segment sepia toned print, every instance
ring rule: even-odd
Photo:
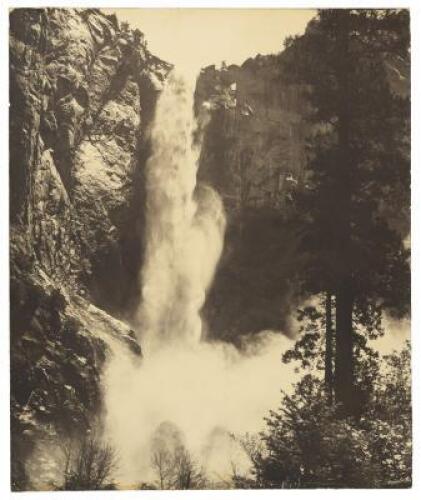
[[[158,9],[13,9],[10,13],[10,283],[11,305],[11,490],[40,490],[382,488],[409,488],[412,483],[412,437],[410,349],[410,39],[408,10]]]

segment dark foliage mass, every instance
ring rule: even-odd
[[[259,436],[245,438],[242,442],[250,457],[253,464],[252,474],[248,477],[234,476],[237,487],[254,488],[310,488],[317,487],[380,488],[411,487],[412,458],[411,427],[410,355],[408,347],[401,352],[386,356],[379,365],[376,360],[377,374],[371,382],[369,396],[365,403],[364,409],[358,418],[352,417],[343,418],[337,405],[331,405],[324,382],[310,373],[304,375],[292,394],[285,394],[278,410],[272,411],[266,421],[266,430]]]
[[[308,161],[303,189],[297,190],[295,222],[300,232],[298,250],[305,258],[296,270],[303,296],[313,296],[312,305],[299,309],[300,335],[294,347],[283,355],[283,362],[299,361],[306,373],[291,395],[285,395],[280,408],[268,417],[266,430],[259,439],[245,442],[254,466],[254,477],[236,478],[238,486],[272,488],[343,487],[408,487],[411,483],[411,409],[409,344],[403,352],[380,358],[368,341],[390,333],[381,326],[385,314],[401,318],[409,314],[410,277],[408,244],[403,243],[409,232],[410,153],[409,148],[409,92],[407,87],[409,63],[409,20],[407,11],[322,10],[309,25],[304,35],[286,41],[283,63],[292,84],[301,84],[312,107],[311,119],[314,125],[308,137]],[[324,380],[315,375],[324,369]]]
[[[376,11],[322,10],[315,21],[310,23],[305,35],[287,43],[291,79],[308,84],[308,95],[314,109],[313,118],[316,128],[309,142],[310,154],[305,188],[298,196],[299,218],[302,225],[302,251],[308,254],[308,262],[303,271],[303,288],[310,293],[326,293],[335,305],[335,353],[335,376],[333,380],[336,396],[347,414],[359,411],[354,369],[354,321],[364,326],[371,333],[377,328],[384,311],[401,318],[409,312],[409,252],[403,241],[409,230],[409,181],[410,169],[409,132],[409,95],[389,77],[390,68],[394,67],[400,76],[409,63],[408,11]]]

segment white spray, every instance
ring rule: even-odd
[[[223,248],[225,218],[222,200],[212,188],[198,185],[196,179],[199,149],[192,141],[196,126],[193,108],[193,86],[171,73],[159,98],[151,134],[152,154],[146,165],[146,246],[144,266],[141,273],[142,299],[138,312],[138,329],[144,355],[141,363],[133,361],[121,350],[114,355],[105,374],[106,432],[118,448],[120,457],[119,482],[126,487],[156,479],[151,466],[151,440],[162,422],[171,422],[180,432],[188,449],[206,470],[210,477],[228,479],[235,461],[237,471],[245,470],[250,465],[244,452],[228,437],[229,433],[255,432],[261,429],[266,412],[279,403],[282,381],[293,380],[292,369],[279,363],[281,354],[290,344],[284,336],[263,332],[258,348],[247,354],[240,354],[234,347],[219,343],[207,343],[203,337],[200,311],[203,305]]]
[[[146,165],[146,188],[147,196],[146,219],[146,251],[144,267],[142,271],[142,304],[139,311],[140,330],[146,349],[151,343],[158,347],[173,342],[197,344],[201,336],[201,323],[199,312],[204,303],[206,291],[212,279],[222,248],[225,220],[222,203],[217,193],[209,187],[197,189],[196,178],[199,149],[193,146],[193,134],[196,130],[193,109],[193,90],[181,78],[171,74],[158,102],[154,124],[151,132],[152,154]]]

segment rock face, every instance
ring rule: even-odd
[[[11,313],[12,429],[13,449],[12,472],[14,489],[29,487],[25,463],[37,439],[87,431],[101,403],[99,384],[100,372],[111,338],[123,342],[136,355],[140,355],[140,347],[128,326],[110,315],[121,316],[128,308],[128,299],[136,294],[142,243],[142,167],[146,152],[145,131],[151,118],[159,86],[171,67],[148,52],[141,32],[120,25],[114,16],[107,16],[96,9],[14,9],[10,15],[10,127]]]
[[[199,180],[213,186],[222,196],[227,213],[228,222],[223,256],[204,309],[210,335],[236,342],[241,340],[241,335],[267,329],[279,329],[288,334],[289,320],[295,283],[294,275],[304,254],[297,252],[297,225],[290,220],[294,212],[295,193],[305,187],[305,167],[308,160],[307,140],[314,132],[323,130],[324,124],[315,124],[307,96],[310,89],[303,85],[292,84],[286,69],[289,55],[287,50],[276,55],[259,56],[247,60],[240,66],[204,67],[199,77],[196,89],[196,104],[198,115],[204,105],[210,112],[210,120],[205,132],[199,170]],[[401,96],[409,95],[409,60],[387,58],[385,64],[391,90]],[[383,207],[389,220],[405,237],[409,231],[407,224],[409,214],[396,212],[395,205]],[[409,206],[406,202],[402,202],[401,207]]]
[[[265,329],[281,329],[287,334],[292,282],[292,273],[296,266],[296,236],[288,220],[293,204],[293,194],[303,183],[303,174],[306,161],[305,138],[311,129],[307,119],[309,108],[299,86],[288,84],[285,80],[282,67],[282,54],[250,58],[242,66],[230,65],[217,69],[213,65],[202,70],[196,87],[196,103],[198,111],[202,105],[211,110],[211,118],[205,134],[199,170],[199,179],[214,186],[223,198],[228,217],[228,226],[223,258],[204,311],[212,334],[234,341],[242,334],[255,332]]]
[[[126,298],[138,264],[139,248],[123,249],[127,233],[141,232],[132,221],[141,210],[139,162],[136,152],[151,115],[156,94],[153,82],[162,80],[170,66],[147,52],[141,33],[120,29],[116,19],[91,9],[22,9],[11,13],[11,97],[10,123],[11,149],[11,212],[12,224],[22,224],[29,247],[35,251],[34,258],[49,275],[66,282],[75,291],[89,294],[98,305],[119,309]],[[115,274],[101,273],[102,269],[115,270]]]
[[[279,208],[283,211],[287,210],[290,193],[301,180],[306,160],[304,140],[310,128],[306,119],[309,108],[297,85],[287,85],[282,70],[282,55],[259,56],[249,59],[241,66],[223,66],[219,70],[212,66],[203,69],[198,80],[196,91],[197,107],[203,103],[212,110],[212,117],[205,138],[200,168],[200,178],[215,185],[223,197],[225,206],[231,215],[249,208]]]

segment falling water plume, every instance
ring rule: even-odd
[[[114,352],[105,375],[106,431],[119,449],[121,460],[119,481],[126,486],[155,479],[151,464],[151,448],[156,439],[156,432],[168,421],[174,426],[188,448],[210,475],[230,477],[232,460],[236,460],[237,470],[249,468],[250,464],[243,450],[229,437],[230,433],[256,432],[260,430],[266,411],[278,403],[282,380],[292,380],[291,368],[280,364],[281,352],[290,346],[287,338],[270,332],[262,333],[258,352],[240,353],[232,346],[221,343],[209,343],[203,338],[201,312],[223,248],[225,225],[225,215],[221,197],[210,187],[197,183],[197,172],[200,149],[198,128],[193,109],[194,86],[173,72],[169,76],[158,101],[153,125],[150,131],[151,155],[146,164],[146,243],[144,264],[140,274],[142,296],[137,315],[137,326],[144,356],[141,363],[132,361],[122,352]]]
[[[204,303],[206,290],[210,283],[222,250],[225,220],[222,202],[216,192],[210,187],[199,187],[196,180],[199,149],[192,143],[196,125],[193,109],[193,89],[179,76],[171,74],[158,102],[155,119],[151,132],[152,155],[146,164],[146,189],[147,195],[146,218],[146,243],[145,262],[141,273],[142,291],[142,301],[138,315],[140,330],[145,348],[150,345],[166,345],[173,342],[199,343],[201,335],[201,322],[199,312]]]

